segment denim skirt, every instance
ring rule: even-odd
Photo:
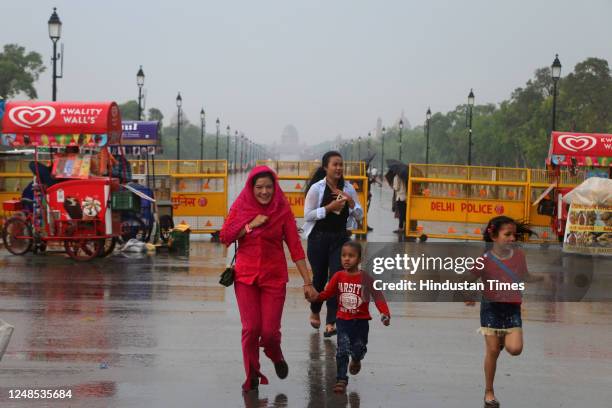
[[[479,332],[484,335],[495,335],[502,336],[515,331],[522,330],[521,304],[482,301],[480,305],[480,315],[481,325]]]

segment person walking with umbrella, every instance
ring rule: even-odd
[[[343,175],[343,157],[338,151],[329,151],[322,157],[322,165],[314,173],[306,188],[307,193],[305,197],[303,235],[308,241],[307,254],[313,273],[313,285],[318,292],[322,291],[328,281],[337,271],[341,269],[340,254],[343,244],[349,240],[350,234],[349,230],[357,227],[357,222],[363,219],[363,211],[354,188],[350,183],[345,181]],[[336,298],[330,298],[326,303],[327,307],[325,337],[329,337],[337,333],[335,327],[337,305]],[[317,330],[321,325],[320,314],[322,302],[311,303],[310,325]]]

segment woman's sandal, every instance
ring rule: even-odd
[[[311,312],[310,319],[310,325],[315,329],[319,329],[321,324],[320,318],[318,314],[312,313]],[[317,316],[316,318],[312,316]]]
[[[334,393],[345,393],[346,391],[347,383],[349,383],[345,380],[338,380],[334,386],[333,389]]]
[[[336,330],[335,326],[331,326],[333,327],[330,331],[326,326],[326,330],[324,332],[324,337],[327,338],[331,337],[337,334],[337,330]]]

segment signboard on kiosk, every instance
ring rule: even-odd
[[[552,132],[547,163],[559,166],[601,167],[607,167],[612,166],[612,134],[593,134],[581,133],[559,132]]]
[[[116,103],[112,102],[91,103],[83,102],[43,102],[22,101],[6,103],[5,110],[2,121],[3,142],[15,146],[54,146],[77,145],[96,145],[101,146],[120,143],[121,133],[121,121],[119,109]]]
[[[111,153],[115,155],[121,151],[123,154],[139,156],[144,155],[154,155],[161,152],[161,122],[157,121],[122,121],[122,139],[121,146],[117,145],[110,146]]]

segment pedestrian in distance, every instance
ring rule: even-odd
[[[354,187],[343,178],[343,157],[338,151],[329,151],[323,155],[321,166],[314,173],[307,185],[304,212],[303,236],[307,241],[307,253],[309,262],[313,271],[313,280],[314,288],[318,291],[322,291],[328,281],[340,268],[340,251],[343,244],[348,241],[351,234],[349,230],[357,228],[357,222],[362,220],[363,212]],[[335,326],[337,303],[335,297],[327,300],[326,324],[324,336],[329,337],[336,334]],[[310,325],[317,329],[321,326],[320,312],[322,308],[322,303],[316,302],[311,304]]]
[[[357,375],[361,369],[361,363],[367,351],[369,327],[369,322],[372,318],[369,312],[369,304],[372,297],[378,310],[381,314],[381,320],[386,327],[390,325],[390,312],[382,292],[374,289],[373,280],[367,273],[359,269],[362,253],[361,245],[355,241],[349,241],[342,245],[341,257],[342,269],[335,273],[323,291],[317,296],[316,301],[321,301],[332,298],[338,298],[338,307],[336,323],[338,337],[337,342],[336,360],[337,368],[337,381],[334,387],[334,393],[345,393],[348,382],[347,368],[351,375]]]
[[[504,349],[512,356],[519,356],[523,349],[522,317],[521,313],[522,295],[521,290],[503,289],[496,289],[500,282],[506,284],[517,284],[542,280],[542,276],[533,275],[528,272],[525,254],[516,244],[517,236],[533,233],[526,226],[507,216],[500,216],[490,219],[482,235],[487,249],[483,256],[484,260],[482,270],[473,269],[467,280],[472,282],[481,279],[484,284],[484,289],[480,306],[480,327],[479,331],[485,338],[485,357],[484,362],[485,384],[484,407],[491,408],[500,406],[493,387],[497,363],[500,353]],[[466,300],[466,305],[473,306],[475,302]]]
[[[238,240],[235,270],[234,287],[242,324],[242,349],[246,379],[242,386],[243,391],[257,390],[260,383],[267,384],[269,380],[260,372],[259,348],[262,347],[266,356],[273,362],[277,376],[283,380],[288,374],[288,366],[281,349],[281,320],[286,294],[286,287],[288,280],[287,264],[284,253],[283,240],[287,244],[292,259],[295,263],[304,281],[304,296],[308,299],[314,298],[316,292],[313,288],[310,274],[306,267],[305,256],[297,229],[296,223],[289,204],[280,187],[275,173],[268,166],[258,166],[251,171],[243,189],[232,206],[220,232],[220,241],[228,246]]]
[[[397,230],[393,231],[395,233],[403,233],[405,229],[406,211],[407,210],[406,203],[406,183],[400,176],[396,174],[393,180],[393,189],[395,193],[396,207],[398,214],[399,222]]]

